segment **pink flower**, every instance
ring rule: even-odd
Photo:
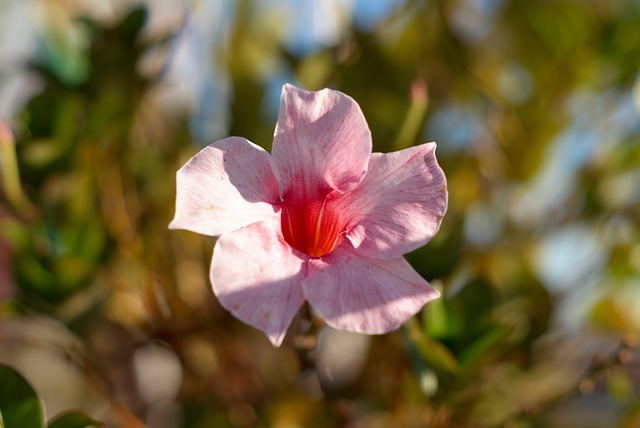
[[[435,157],[435,142],[387,154],[373,153],[370,131],[358,104],[344,93],[327,89],[316,92],[308,92],[286,84],[283,90],[271,157],[265,150],[243,138],[232,137],[217,141],[202,150],[177,172],[176,214],[169,227],[219,237],[215,245],[210,274],[214,292],[223,306],[241,320],[263,331],[275,346],[280,346],[290,322],[306,299],[333,328],[369,334],[382,334],[397,328],[439,294],[401,256],[427,243],[438,230],[447,206],[446,178]]]

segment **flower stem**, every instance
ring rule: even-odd
[[[428,95],[428,89],[425,81],[421,79],[415,79],[411,85],[411,104],[397,137],[393,144],[393,150],[401,150],[413,145],[421,130],[428,105],[429,98]]]
[[[319,331],[322,327],[322,321],[314,318],[309,305],[306,301],[298,314],[295,321],[293,345],[299,360],[301,369],[315,368],[315,363],[312,353],[316,349]]]

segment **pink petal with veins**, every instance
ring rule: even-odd
[[[409,318],[417,313],[428,302],[438,297],[439,293],[428,284],[402,257],[388,260],[382,260],[365,257],[358,254],[347,241],[323,258],[309,260],[309,272],[303,283],[305,297],[318,311],[328,324],[338,329],[370,334],[382,334],[396,329]]]
[[[185,165],[177,172],[177,191],[175,216],[169,226],[170,229],[184,229],[211,236],[216,236],[239,229],[252,223],[276,216],[276,212],[280,209],[280,201],[275,178],[271,170],[269,155],[265,150],[243,138],[231,137],[217,141],[201,150]]]
[[[291,321],[304,301],[301,285],[306,269],[304,262],[279,235],[277,229],[278,223],[272,221],[255,223],[247,227],[220,237],[215,245],[210,274],[214,292],[223,306],[239,319],[265,333],[274,346],[280,346]]]
[[[314,200],[324,197],[333,190],[343,192],[353,189],[365,176],[372,148],[371,135],[364,117],[357,103],[351,98],[340,92],[327,89],[315,92],[304,91],[286,83],[283,88],[279,115],[274,138],[272,154],[273,169],[278,181],[281,195],[284,200]]]
[[[426,244],[437,232],[447,208],[447,185],[445,176],[435,157],[435,143],[429,143],[390,153],[373,153],[369,165],[369,173],[355,190],[341,197],[339,210],[349,217],[349,232],[347,236],[357,250],[370,257],[385,258],[397,258]]]

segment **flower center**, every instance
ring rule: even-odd
[[[293,247],[313,257],[320,257],[333,251],[339,242],[341,236],[345,230],[344,224],[341,220],[334,201],[327,196],[324,200],[310,202],[285,201],[281,219],[281,226],[284,239]]]

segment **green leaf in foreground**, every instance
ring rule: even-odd
[[[94,420],[83,413],[79,411],[68,411],[70,412],[65,412],[55,417],[49,424],[48,428],[86,428],[103,427],[104,423]]]
[[[7,428],[44,428],[45,412],[39,397],[29,383],[16,371],[8,366],[0,364],[0,427]]]

